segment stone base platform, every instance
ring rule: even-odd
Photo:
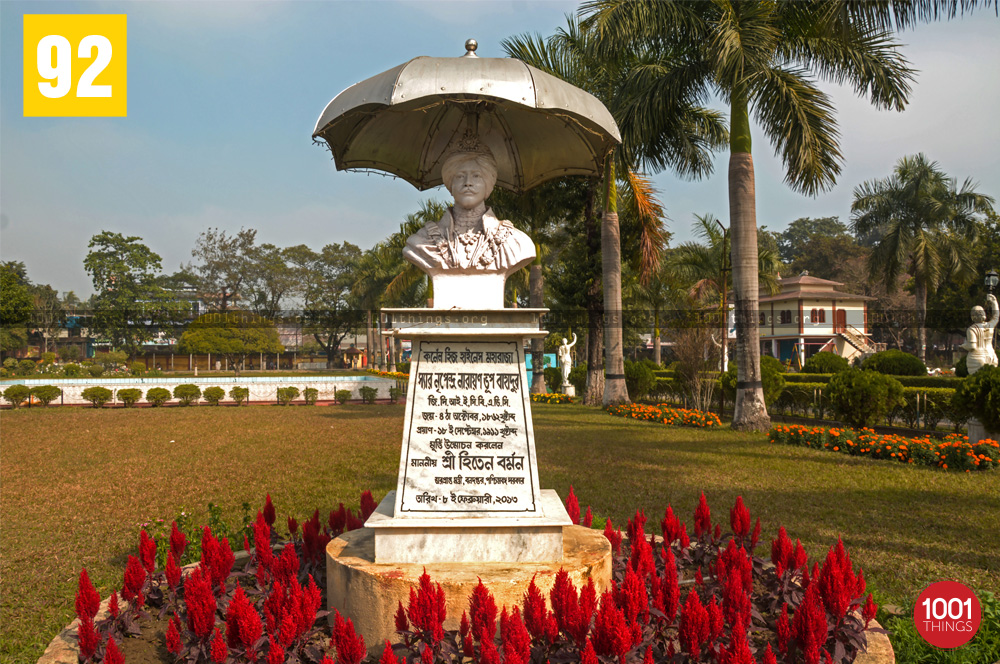
[[[519,605],[533,576],[538,589],[547,597],[559,569],[565,569],[576,586],[581,587],[592,577],[599,596],[611,584],[612,556],[610,544],[601,532],[580,526],[564,526],[563,531],[563,560],[555,562],[523,563],[474,563],[376,564],[374,533],[369,527],[347,532],[330,542],[326,548],[328,608],[352,619],[356,630],[363,635],[370,654],[379,657],[387,640],[393,641],[395,636],[394,615],[400,602],[406,607],[411,588],[416,588],[425,569],[433,583],[441,583],[446,599],[446,629],[457,629],[463,611],[468,610],[468,599],[480,579],[492,592],[499,607]]]

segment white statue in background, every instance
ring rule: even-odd
[[[988,320],[984,308],[977,305],[972,308],[972,315],[973,323],[968,329],[965,343],[960,346],[968,351],[967,364],[969,375],[973,374],[982,367],[988,365],[997,366],[998,359],[993,346],[993,339],[994,331],[1000,319],[1000,309],[996,298],[991,292],[986,298],[992,309],[992,313]]]
[[[492,153],[474,137],[467,136],[445,158],[441,169],[443,182],[454,198],[454,203],[437,222],[430,222],[408,238],[403,253],[404,258],[417,266],[432,278],[435,308],[503,308],[503,283],[509,275],[531,263],[536,256],[534,244],[530,237],[505,220],[499,220],[484,203],[496,184],[497,166]]]
[[[559,362],[562,375],[562,385],[566,386],[570,385],[569,380],[569,375],[571,370],[572,362],[570,350],[577,342],[577,335],[573,333],[573,339],[572,343],[567,343],[567,339],[563,337],[562,342],[557,351],[557,358]]]

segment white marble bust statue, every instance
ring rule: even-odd
[[[988,301],[991,306],[992,314],[988,321],[985,310],[979,305],[972,308],[972,314],[973,324],[968,328],[966,341],[961,347],[969,351],[967,357],[968,374],[972,375],[982,367],[987,365],[996,366],[998,362],[996,354],[993,348],[993,334],[1000,318],[1000,308],[994,295],[989,293]]]
[[[442,179],[455,201],[438,222],[430,222],[408,238],[403,253],[404,258],[414,264],[431,277],[434,291],[434,308],[471,308],[482,309],[503,307],[503,288],[507,276],[531,263],[536,258],[533,240],[506,220],[499,220],[485,204],[496,183],[497,167],[494,157],[486,147],[464,141],[463,146],[451,152],[442,164]]]

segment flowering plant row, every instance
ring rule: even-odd
[[[811,427],[800,425],[780,425],[769,431],[768,441],[774,443],[805,446],[853,455],[892,460],[904,463],[935,466],[945,469],[970,471],[975,470],[989,470],[1000,466],[1000,443],[993,440],[984,440],[975,445],[970,445],[967,436],[951,433],[942,440],[932,439],[928,436],[920,438],[909,438],[897,435],[883,435],[866,428],[858,431],[844,428]]]
[[[568,395],[560,393],[531,393],[531,401],[541,403],[556,404],[573,403],[573,399]]]
[[[606,409],[611,415],[616,416],[658,422],[670,426],[677,425],[703,428],[720,427],[721,422],[718,416],[713,413],[691,409],[677,408],[672,407],[667,404],[651,405],[630,403],[610,406]]]
[[[841,541],[831,548],[822,565],[810,566],[800,541],[793,544],[782,527],[771,544],[769,560],[754,555],[760,536],[760,519],[751,527],[751,514],[739,497],[729,514],[729,533],[713,522],[704,494],[693,516],[693,537],[668,505],[660,525],[660,537],[645,533],[646,515],[638,510],[623,534],[607,519],[604,532],[614,550],[612,586],[599,595],[592,579],[578,589],[561,569],[547,600],[532,580],[519,606],[498,608],[490,591],[481,583],[472,594],[457,630],[445,630],[445,592],[425,573],[404,607],[401,602],[395,614],[396,644],[386,643],[378,664],[533,664],[577,662],[584,664],[694,663],[751,664],[851,662],[866,646],[866,631],[876,610],[860,570],[855,572]],[[111,596],[110,617],[95,623],[100,600],[83,569],[76,598],[81,662],[122,663],[116,641],[139,632],[140,621],[154,612],[167,619],[166,647],[180,662],[361,664],[368,649],[350,620],[335,614],[331,639],[324,611],[323,551],[331,536],[361,524],[376,504],[368,491],[362,496],[361,519],[341,507],[321,526],[318,511],[303,524],[287,520],[291,542],[275,546],[274,509],[269,498],[253,525],[254,542],[243,539],[250,560],[244,569],[234,571],[234,556],[227,538],[217,540],[208,528],[203,530],[201,564],[185,575],[177,564],[187,546],[186,537],[174,527],[164,571],[156,571],[156,543],[141,531],[138,556],[129,556],[122,589]],[[566,509],[574,523],[591,524],[591,508],[581,517],[579,504],[571,488]]]
[[[391,372],[374,369],[367,369],[367,372],[381,377],[406,381],[409,377],[409,373],[397,372]]]

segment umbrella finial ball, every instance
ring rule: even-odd
[[[475,52],[478,47],[478,42],[474,39],[468,39],[465,43],[465,47],[467,50],[466,56],[476,57]]]

